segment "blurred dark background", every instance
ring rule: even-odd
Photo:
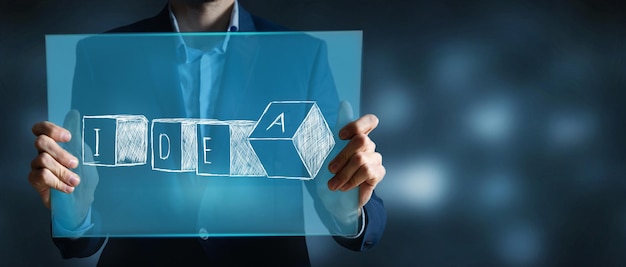
[[[364,30],[362,113],[376,113],[382,121],[373,136],[389,173],[376,191],[385,201],[389,218],[385,234],[379,245],[367,253],[355,253],[341,248],[328,237],[314,237],[308,241],[314,266],[626,266],[626,193],[624,97],[626,93],[626,6],[620,1],[423,1],[241,0],[249,11],[295,30]],[[63,261],[49,238],[49,213],[27,181],[30,161],[36,154],[30,129],[33,123],[47,119],[46,76],[44,35],[54,33],[97,33],[156,14],[166,2],[152,0],[114,1],[4,1],[0,3],[0,108],[3,115],[0,192],[0,266],[87,266],[95,264],[95,258]]]

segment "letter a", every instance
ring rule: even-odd
[[[273,125],[280,125],[281,127],[282,133],[286,132],[285,131],[284,120],[284,112],[277,116],[276,118],[266,129],[266,131],[270,129]],[[280,123],[279,121],[280,119]]]

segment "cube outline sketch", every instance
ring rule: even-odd
[[[217,177],[221,176],[236,177],[266,177],[267,175],[263,166],[248,138],[249,134],[253,131],[257,122],[249,120],[229,120],[225,121],[215,120],[205,120],[197,123],[197,134],[198,138],[203,135],[200,128],[207,125],[212,126],[227,126],[229,131],[229,174],[219,174],[201,171],[199,166],[201,159],[200,150],[201,146],[199,140],[197,143],[197,160],[198,164],[196,170],[196,175],[201,176],[206,176]],[[253,166],[247,169],[239,163],[247,163]],[[249,131],[242,128],[249,125]]]
[[[150,132],[151,152],[151,168],[156,171],[171,172],[176,172],[180,173],[187,172],[195,172],[197,168],[197,140],[196,131],[198,122],[205,121],[216,121],[213,119],[201,119],[179,118],[158,118],[152,120]],[[155,163],[154,134],[154,127],[157,123],[180,124],[180,162],[178,162],[181,168],[175,169],[168,169],[157,167],[155,167]],[[192,153],[186,155],[182,152],[191,148]],[[186,127],[192,129],[185,129]],[[171,142],[169,142],[171,148]],[[190,162],[191,166],[188,166]]]
[[[82,119],[81,153],[83,165],[91,166],[112,167],[145,165],[147,162],[148,146],[147,142],[148,128],[148,121],[146,117],[142,115],[84,115]],[[86,120],[91,120],[94,119],[112,120],[115,124],[114,152],[112,164],[108,163],[86,162],[85,159],[85,130]],[[138,147],[135,152],[139,154],[129,162],[127,162],[120,160],[120,143],[126,143],[119,140],[125,136],[120,136],[120,122],[124,123],[129,122],[138,122],[134,130],[141,135],[139,142],[133,143],[139,146]],[[133,144],[131,141],[131,149]]]
[[[323,163],[330,154],[335,145],[334,136],[316,101],[271,101],[266,107],[259,119],[258,119],[254,128],[251,132],[249,138],[251,145],[256,141],[290,141],[299,157],[300,161],[307,171],[308,176],[297,176],[273,175],[268,172],[264,164],[264,168],[268,178],[298,179],[299,180],[311,180],[315,178],[323,165]],[[272,106],[282,104],[298,104],[311,105],[306,112],[306,114],[296,129],[290,137],[280,137],[276,138],[270,137],[256,137],[252,136],[255,132]],[[318,127],[316,131],[325,138],[326,144],[322,144],[316,151],[302,151],[296,142],[297,136],[302,134],[303,125],[310,120],[311,115],[321,119],[318,123]],[[311,166],[310,156],[315,156],[315,166]],[[258,156],[256,145],[252,145],[252,146]],[[275,119],[266,130],[274,125]],[[283,114],[278,116],[284,116]]]

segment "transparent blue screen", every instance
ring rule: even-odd
[[[72,141],[61,145],[79,159],[79,167],[72,170],[80,176],[81,182],[71,194],[52,191],[52,228],[54,237],[93,236],[172,236],[355,235],[359,232],[361,220],[358,216],[358,189],[342,192],[328,190],[327,181],[334,176],[328,170],[328,164],[347,143],[337,137],[339,129],[359,114],[362,33],[358,31],[324,32],[148,34],[46,35],[49,120],[71,131]]]

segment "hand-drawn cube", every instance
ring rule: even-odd
[[[315,178],[324,161],[331,151],[335,144],[332,133],[321,111],[314,101],[275,101],[269,103],[249,137],[250,142],[262,164],[269,178],[286,178],[307,180]]]
[[[229,121],[205,121],[197,124],[198,143],[197,174],[203,176],[240,176],[244,177],[267,176],[258,158],[249,142],[248,137],[256,122],[243,120],[231,120]]]
[[[148,143],[147,137],[148,121],[143,115],[99,115],[97,116],[83,116],[83,140],[82,152],[83,164],[95,166],[106,166],[110,167],[119,166],[130,166],[146,164]],[[85,145],[90,147],[93,154],[93,161],[89,157],[85,157]]]
[[[197,167],[197,156],[196,149],[197,145],[196,132],[196,125],[199,119],[175,118],[167,118],[165,119],[153,119],[151,127],[152,166],[153,170],[169,172],[194,172]]]

